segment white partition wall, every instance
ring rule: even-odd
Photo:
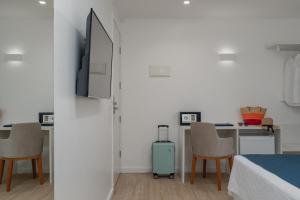
[[[54,143],[55,155],[55,200],[81,200],[108,199],[112,193],[112,105],[112,99],[89,99],[75,96],[75,87],[76,71],[79,66],[80,57],[80,44],[85,36],[85,30],[86,18],[92,6],[99,17],[110,36],[112,36],[113,26],[113,14],[112,1],[108,0],[56,0],[54,4],[54,64],[54,99],[55,121],[55,139]]]

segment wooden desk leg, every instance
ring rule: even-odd
[[[0,160],[0,184],[2,184],[3,173],[4,173],[5,160]]]
[[[232,156],[228,158],[229,166],[230,172],[231,172],[233,164],[233,156]]]
[[[54,137],[54,132],[53,128],[49,130],[49,170],[50,174],[49,179],[51,185],[53,183],[54,175],[54,139],[53,135]]]
[[[11,188],[11,183],[13,171],[13,167],[14,163],[13,162],[15,161],[11,160],[8,160],[8,168],[6,180],[6,191],[9,192],[10,192]]]
[[[30,160],[32,161],[32,165],[33,179],[37,178],[36,177],[36,160],[34,159]]]
[[[42,156],[40,155],[37,160],[38,162],[38,172],[39,180],[41,185],[44,184],[43,170],[42,163]]]
[[[205,158],[204,160],[203,158],[203,178],[206,178],[206,164],[207,166],[206,162],[207,163]]]
[[[194,184],[194,182],[196,174],[196,168],[197,158],[194,154],[192,160],[192,166],[190,178],[190,184]]]

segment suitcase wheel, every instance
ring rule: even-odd
[[[174,179],[174,177],[175,179],[174,174],[170,174],[169,177],[169,179]]]
[[[153,177],[154,179],[158,179],[159,178],[158,174],[154,173],[153,172]]]

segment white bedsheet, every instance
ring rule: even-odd
[[[234,163],[229,182],[228,188],[229,194],[237,199],[246,200],[300,200],[300,190],[296,187],[282,179],[270,172],[250,161],[246,158],[242,156],[236,156],[234,159]],[[300,168],[299,171],[300,174]]]

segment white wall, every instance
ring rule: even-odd
[[[284,124],[300,124],[300,109],[291,108],[282,103],[282,77],[283,65],[285,57],[266,49],[266,45],[281,41],[300,41],[300,20],[288,20],[284,21],[276,20],[231,21],[211,20],[195,21],[149,20],[129,20],[122,24],[123,51],[122,58],[123,99],[122,136],[122,167],[124,172],[139,171],[149,171],[151,167],[151,143],[157,138],[157,124],[163,123],[170,124],[171,140],[178,141],[178,111],[202,111],[203,121],[218,122],[236,122],[241,120],[239,114],[239,107],[249,105],[260,105],[268,108],[267,116],[274,117],[275,123]],[[172,78],[148,78],[148,65],[167,65],[172,67]],[[224,47],[229,47],[237,52],[237,62],[232,66],[223,65],[219,63],[218,51]]]
[[[0,108],[3,112],[3,120],[0,119],[0,124],[38,121],[38,112],[49,112],[53,111],[53,37],[53,32],[52,19],[1,19],[0,22],[1,31],[0,46],[0,89],[1,93],[0,98]],[[6,53],[12,52],[10,51],[19,51],[24,53],[24,62],[20,64],[7,63],[4,58]]]
[[[1,34],[0,41],[0,108],[3,112],[3,117],[0,121],[0,125],[23,122],[38,122],[38,112],[53,112],[54,108],[53,103],[53,19],[44,17],[36,18],[6,18],[0,19]],[[24,53],[23,59],[23,63],[7,63],[4,58],[6,53],[12,53],[14,52],[20,52]],[[18,173],[27,172],[31,173],[31,163],[27,161],[18,161],[16,166]],[[49,168],[48,161],[48,137],[45,137],[44,148],[44,171],[47,172]]]
[[[78,200],[108,199],[112,191],[112,99],[96,99],[80,98],[75,96],[75,85],[76,71],[79,65],[79,47],[82,37],[85,36],[85,28],[86,18],[92,6],[109,33],[112,37],[113,25],[113,13],[112,2],[109,0],[85,0],[87,1],[55,0],[54,6],[54,84],[55,135],[55,200],[63,200],[67,199]]]

